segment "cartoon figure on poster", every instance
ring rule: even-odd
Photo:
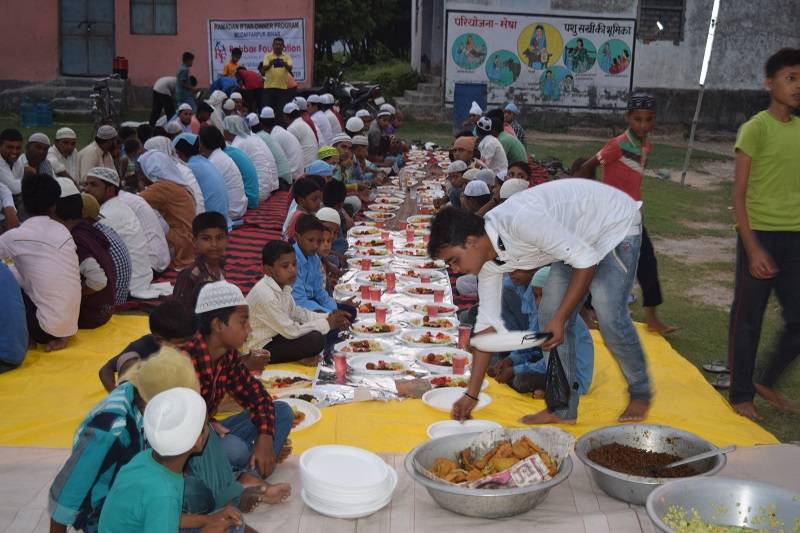
[[[534,23],[523,29],[518,38],[517,47],[519,59],[526,65],[535,70],[542,70],[558,62],[562,54],[563,40],[559,31],[550,24],[542,23]]]
[[[600,48],[598,62],[602,70],[607,73],[614,75],[622,73],[630,66],[631,54],[629,46],[623,41],[616,39],[611,39],[603,44]]]
[[[478,68],[483,62],[487,54],[487,45],[483,38],[476,34],[468,33],[460,36],[454,41],[452,48],[452,56],[454,61],[459,67],[470,70]]]
[[[574,83],[574,77],[571,72],[564,67],[560,66],[547,68],[540,76],[540,85],[541,97],[544,101],[557,102],[566,96],[571,96],[577,93]]]
[[[588,71],[595,64],[597,53],[594,44],[588,39],[584,37],[578,37],[569,41],[565,47],[564,54],[564,62],[565,66],[576,74],[581,74]]]
[[[487,76],[490,82],[504,87],[512,84],[518,79],[521,71],[521,64],[515,54],[508,50],[500,50],[490,55],[486,62],[486,68]]]

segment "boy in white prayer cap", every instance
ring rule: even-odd
[[[63,127],[56,132],[54,145],[49,148],[47,157],[56,175],[70,178],[77,184],[79,179],[78,166],[78,154],[76,148],[77,137],[75,132],[71,128]]]
[[[113,126],[104,125],[98,128],[94,141],[81,150],[78,154],[79,178],[79,182],[81,185],[85,183],[87,175],[92,168],[99,167],[103,167],[111,169],[115,169],[114,161],[111,152],[114,149],[118,135],[117,131]]]
[[[472,101],[471,106],[469,110],[467,119],[462,124],[463,129],[471,131],[473,135],[477,135],[477,130],[476,126],[478,121],[481,117],[483,115],[483,111],[476,101]]]

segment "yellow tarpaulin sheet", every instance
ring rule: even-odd
[[[98,378],[98,370],[109,357],[119,352],[129,342],[148,332],[146,317],[116,315],[106,326],[94,331],[81,331],[65,350],[53,353],[30,352],[23,366],[19,369],[0,375],[0,445],[14,446],[69,447],[75,429],[88,410],[105,396]],[[724,398],[711,387],[696,368],[674,351],[664,339],[639,327],[654,382],[655,398],[648,422],[673,426],[695,433],[720,446],[732,444],[743,446],[777,442],[774,436],[756,424],[734,414]],[[431,423],[448,418],[447,414],[428,407],[420,399],[384,403],[372,401],[322,408],[322,419],[315,425],[291,436],[297,453],[318,444],[337,443],[357,446],[381,453],[405,453],[426,439],[426,428]],[[625,382],[597,332],[593,332],[596,346],[595,374],[590,392],[581,399],[578,424],[563,428],[577,436],[596,428],[613,424],[627,402]],[[508,387],[491,381],[486,391],[493,399],[491,405],[475,414],[476,418],[490,419],[509,427],[522,427],[517,421],[522,415],[535,412],[544,407],[544,402],[516,393]],[[310,369],[296,365],[278,365],[278,367],[309,373]]]

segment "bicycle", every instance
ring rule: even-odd
[[[102,125],[115,125],[118,121],[120,113],[111,93],[111,89],[109,83],[110,80],[120,79],[119,74],[113,74],[105,78],[99,80],[95,80],[95,84],[90,95],[92,102],[92,107],[91,112],[94,125],[95,131]]]

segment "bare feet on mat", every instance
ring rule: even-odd
[[[750,402],[743,402],[732,405],[733,410],[739,415],[750,419],[754,421],[759,421],[763,419],[757,412],[754,404],[751,400]]]
[[[800,406],[799,406],[774,390],[763,385],[755,384],[755,389],[756,393],[769,403],[778,409],[784,412],[800,413]]]
[[[316,367],[322,359],[322,356],[318,355],[302,359],[298,361],[301,365],[312,367]]]
[[[246,486],[241,494],[238,507],[243,512],[248,513],[256,509],[261,500],[261,496],[266,489],[261,482],[258,486]]]
[[[546,409],[533,414],[524,416],[520,420],[520,422],[525,424],[532,425],[555,424],[575,424],[577,420],[566,420],[562,419]]]
[[[278,504],[283,502],[291,495],[291,485],[287,483],[277,483],[275,484],[265,483],[265,489],[261,497],[261,501],[268,504]]]
[[[620,416],[618,420],[620,422],[638,422],[645,419],[649,410],[650,402],[642,400],[631,400],[625,410]]]
[[[290,456],[292,452],[292,443],[290,439],[287,439],[277,459],[277,463],[279,464],[286,460]]]
[[[532,396],[535,399],[544,399],[545,397],[545,391],[541,389],[537,389],[533,391]]]
[[[246,486],[240,498],[239,508],[244,512],[250,512],[256,508],[260,503],[275,504],[279,504],[286,500],[291,493],[291,486],[287,483],[272,484],[262,481],[257,486]]]
[[[645,307],[645,318],[648,331],[664,335],[677,331],[679,328],[675,326],[667,325],[660,320],[657,315],[654,307]]]
[[[60,350],[66,348],[68,342],[68,338],[57,338],[45,344],[44,351],[47,352],[51,352]]]

